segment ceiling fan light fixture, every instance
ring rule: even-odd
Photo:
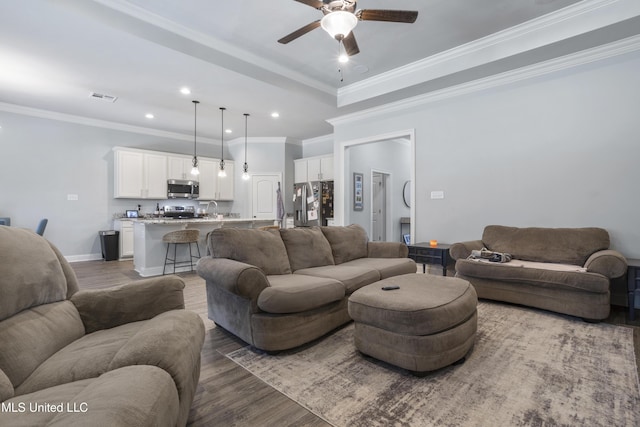
[[[334,11],[324,16],[321,20],[321,27],[334,38],[340,40],[346,37],[353,29],[357,25],[358,19],[353,13],[345,11]]]

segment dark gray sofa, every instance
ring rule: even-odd
[[[609,248],[610,242],[608,232],[601,228],[524,228],[490,225],[485,228],[481,240],[456,243],[450,249],[450,256],[456,260],[456,276],[471,282],[476,289],[479,298],[491,299],[530,306],[584,318],[588,320],[601,320],[608,317],[610,310],[610,280],[625,275],[627,268],[626,258],[618,252]],[[479,250],[484,247],[494,252],[509,253],[513,257],[512,261],[503,264],[481,260],[467,259],[473,250]]]
[[[197,273],[206,280],[208,317],[218,325],[255,347],[267,351],[278,351],[293,348],[309,342],[350,321],[347,309],[347,297],[358,288],[388,277],[416,272],[415,262],[407,257],[408,250],[405,244],[392,242],[369,242],[365,229],[356,225],[341,227],[318,227],[270,230],[227,228],[216,229],[208,235],[208,245],[211,256],[204,257],[198,262]]]

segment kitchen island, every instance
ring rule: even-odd
[[[144,277],[162,275],[167,247],[162,239],[165,234],[172,231],[188,229],[196,229],[200,231],[200,237],[198,243],[201,255],[205,256],[207,252],[206,237],[208,233],[215,229],[225,227],[248,228],[255,228],[272,225],[276,222],[272,219],[254,219],[226,218],[220,220],[211,218],[170,219],[166,218],[133,219],[134,251],[133,258],[135,271]],[[187,245],[178,245],[177,260],[188,260],[189,254]],[[190,267],[176,268],[176,272],[183,271],[188,271]],[[167,266],[167,273],[173,273],[173,266]],[[197,250],[193,247],[194,255],[197,255]]]

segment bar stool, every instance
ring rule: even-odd
[[[167,247],[163,269],[163,276],[167,265],[173,265],[173,272],[175,275],[176,265],[183,266],[190,265],[191,271],[193,271],[193,258],[199,259],[201,256],[198,244],[199,234],[199,230],[195,229],[189,229],[185,230],[180,230],[167,233],[162,238],[163,242],[167,243]],[[181,244],[188,244],[189,248],[189,261],[177,261],[176,252],[177,254],[177,246]],[[195,243],[198,250],[198,256],[194,256],[192,253],[191,244]],[[173,259],[169,258],[168,255],[171,244],[174,244],[174,252]]]

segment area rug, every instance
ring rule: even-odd
[[[271,355],[246,347],[228,354],[229,358],[262,380],[334,426],[601,426],[640,426],[640,393],[633,347],[633,331],[629,328],[605,324],[589,324],[575,318],[528,308],[481,301],[478,307],[478,330],[474,349],[463,364],[440,369],[423,378],[415,377],[406,371],[362,355],[354,349],[352,324],[302,349]]]

